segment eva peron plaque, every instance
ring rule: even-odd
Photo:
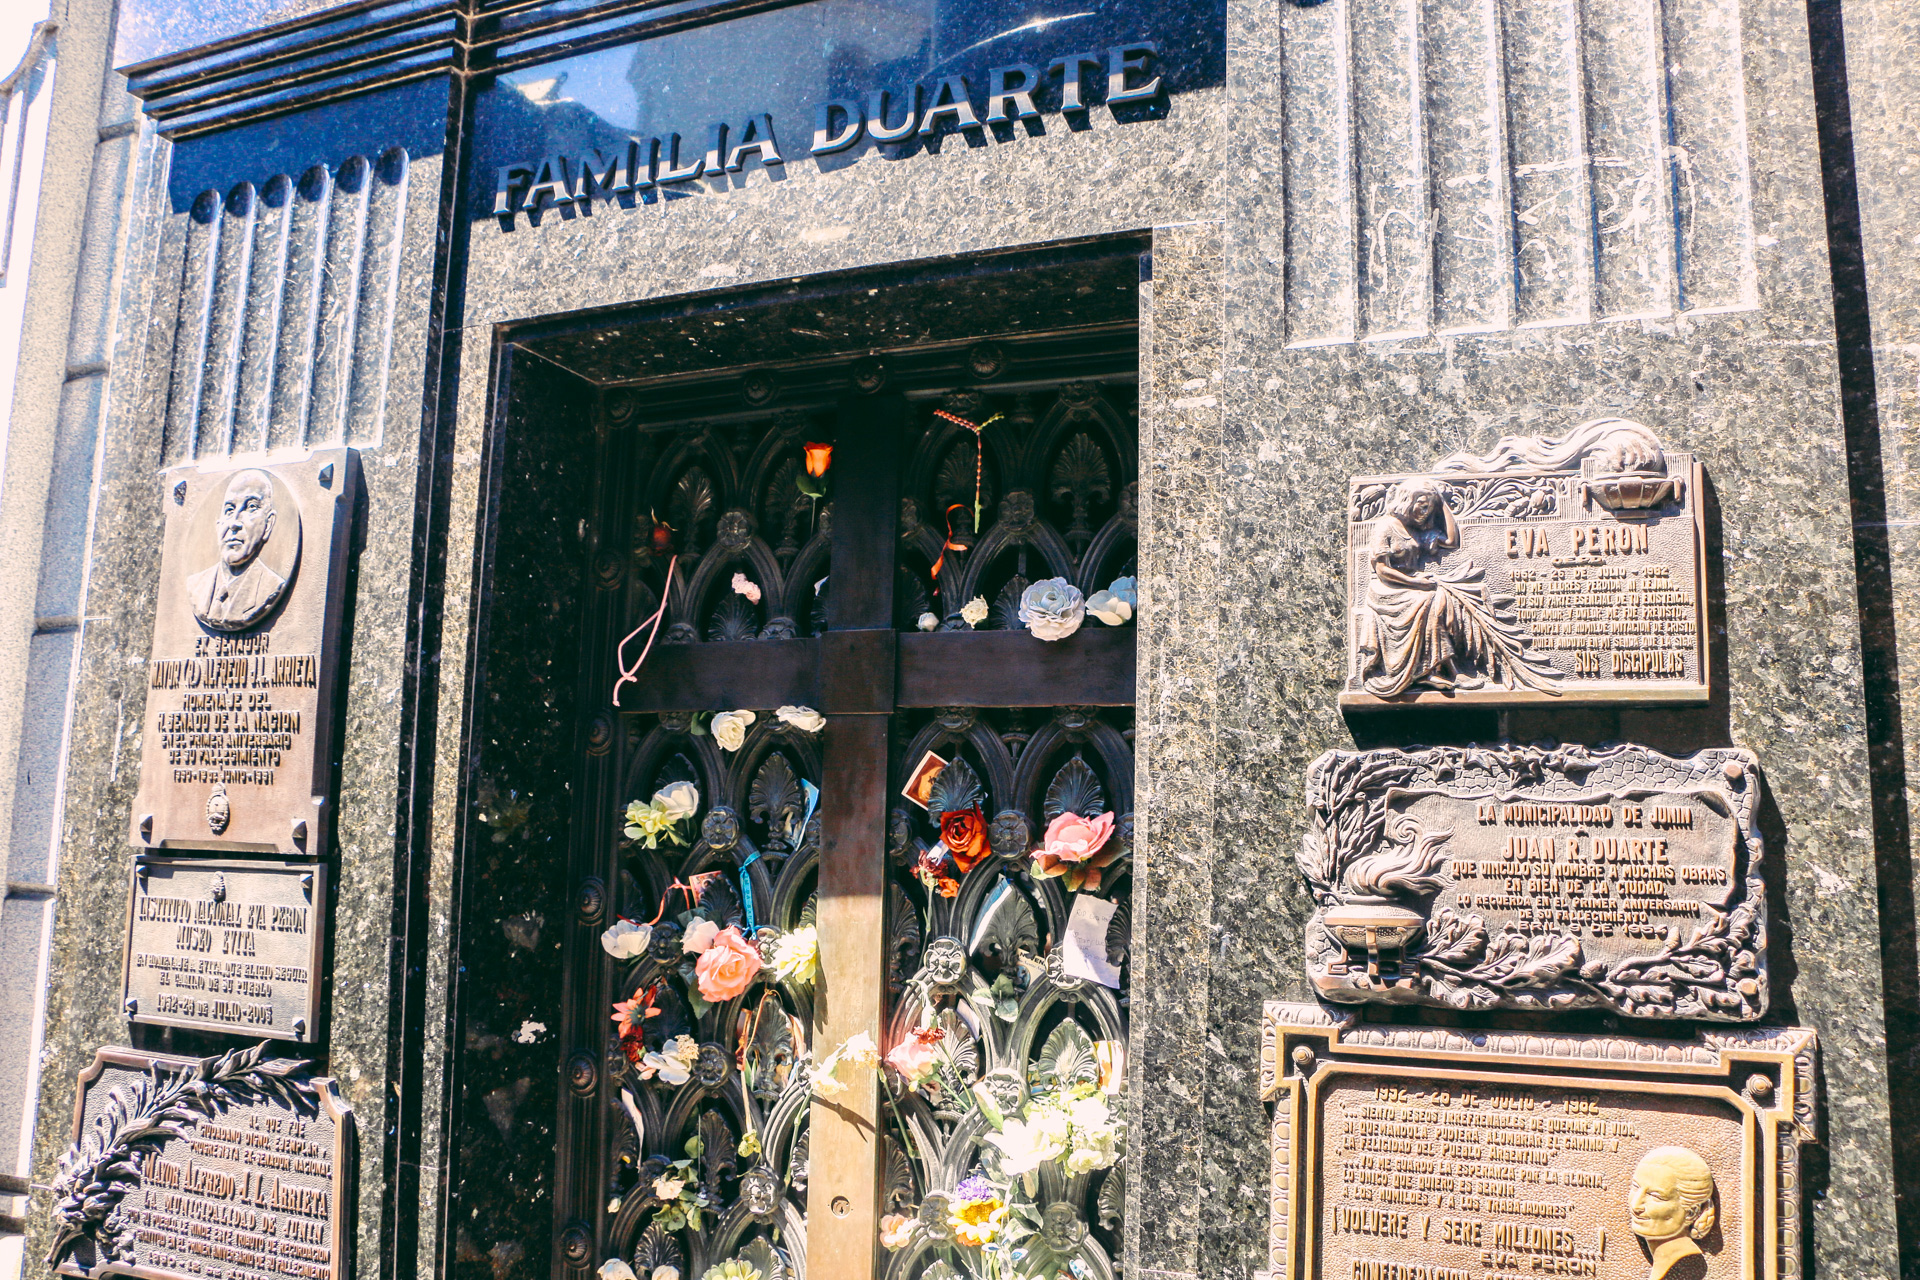
[[[1268,1262],[1270,1280],[1535,1280],[1542,1276],[1591,1277],[1595,1280],[1779,1280],[1799,1274],[1799,1143],[1814,1138],[1814,1032],[1794,1027],[1723,1029],[1680,1040],[1526,1031],[1479,1031],[1363,1023],[1314,1005],[1267,1004],[1260,1060],[1262,1096],[1273,1104]]]
[[[80,1078],[72,1145],[61,1159],[53,1188],[55,1241],[46,1261],[64,1276],[120,1274],[156,1280],[343,1280],[352,1274],[354,1121],[331,1079],[308,1076],[306,1061],[267,1058],[264,1044],[201,1060],[103,1048]]]
[[[1488,455],[1451,454],[1426,474],[1357,477],[1351,481],[1348,517],[1348,671],[1339,704],[1354,708],[1415,704],[1566,702],[1688,703],[1707,700],[1709,686],[1700,469],[1692,455],[1665,451],[1651,429],[1628,420],[1603,418],[1551,438],[1506,437]]]
[[[1413,1003],[1465,1009],[1557,1010],[1596,1006],[1634,1017],[1747,1020],[1764,1013],[1768,996],[1763,845],[1753,823],[1761,782],[1754,756],[1737,748],[1714,748],[1675,758],[1640,745],[1501,745],[1328,752],[1308,767],[1309,825],[1296,860],[1316,907],[1306,938],[1307,975],[1326,999],[1344,1003]]]
[[[348,535],[357,481],[356,454],[347,448],[218,469],[189,465],[168,470],[161,477],[166,520],[143,729],[140,791],[131,820],[135,845],[304,854],[324,853],[331,821],[327,792],[334,664]]]
[[[317,1038],[318,987],[326,894],[325,863],[215,861],[142,855],[135,866],[124,974],[124,1010],[132,1021],[187,1027],[311,1043]]]

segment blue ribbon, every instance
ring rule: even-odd
[[[757,932],[751,885],[748,868],[760,859],[761,853],[756,849],[740,866],[739,879],[748,937],[752,938]]]

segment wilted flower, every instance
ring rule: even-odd
[[[776,709],[776,717],[782,722],[798,730],[808,733],[818,733],[826,723],[823,715],[810,707],[786,705]]]
[[[733,576],[731,582],[731,588],[737,594],[747,599],[750,603],[759,604],[762,598],[761,588],[755,583],[746,577],[744,573],[736,572]]]
[[[1066,638],[1078,630],[1082,622],[1086,604],[1081,592],[1064,578],[1052,578],[1033,583],[1023,593],[1018,613],[1019,618],[1033,635],[1042,640],[1057,641]]]
[[[782,935],[775,946],[772,967],[780,977],[800,986],[812,986],[819,972],[817,930],[811,925]]]
[[[840,1081],[828,1068],[814,1072],[811,1082],[811,1091],[815,1096],[831,1099],[845,1094],[850,1087],[844,1082]]]
[[[897,1251],[911,1242],[915,1220],[903,1214],[887,1214],[880,1221],[879,1243],[889,1251]]]
[[[718,714],[713,718],[710,728],[716,743],[720,748],[729,752],[738,751],[743,744],[746,731],[756,720],[756,714],[749,710],[735,710]]]
[[[1119,626],[1130,620],[1135,612],[1137,601],[1136,581],[1133,577],[1119,578],[1108,588],[1094,593],[1087,601],[1087,611],[1109,626]]]
[[[653,1183],[653,1194],[662,1201],[672,1201],[677,1199],[685,1189],[687,1184],[685,1180],[677,1179],[663,1174]]]
[[[650,945],[652,936],[652,927],[619,918],[612,927],[602,933],[601,944],[608,954],[617,959],[632,959],[644,954]]]
[[[856,1033],[847,1040],[840,1051],[844,1060],[854,1065],[870,1069],[877,1068],[881,1060],[878,1048],[869,1033],[862,1031]]]
[[[989,614],[989,606],[983,597],[976,596],[967,602],[960,611],[961,617],[970,627],[977,628],[981,622],[985,621]]]

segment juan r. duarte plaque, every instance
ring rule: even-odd
[[[326,896],[326,864],[172,858],[142,854],[134,867],[124,978],[124,1009],[130,1020],[311,1043],[317,1038],[318,987]]]
[[[1502,745],[1328,752],[1308,767],[1308,825],[1296,862],[1316,906],[1306,937],[1307,975],[1325,998],[1342,1003],[1409,1003],[1465,1009],[1554,1010],[1597,1007],[1636,1017],[1747,1021],[1763,1014],[1768,996],[1762,844],[1753,820],[1762,781],[1753,755],[1737,748],[1712,748],[1675,758],[1643,746]]]
[[[1692,455],[1667,451],[1649,428],[1622,418],[1587,422],[1558,437],[1506,437],[1485,455],[1453,454],[1425,474],[1356,477],[1351,481],[1348,516],[1348,668],[1339,704],[1352,709],[1415,704],[1566,702],[1684,703],[1706,701],[1710,685],[1705,634],[1700,469]]]
[[[324,853],[331,822],[328,781],[333,679],[348,539],[358,477],[355,451],[339,448],[213,470],[190,464],[161,473],[166,520],[144,720],[141,785],[131,821],[137,846],[309,854]]]
[[[1706,1030],[1687,1040],[1369,1024],[1313,1006],[1273,1002],[1265,1008],[1260,1064],[1262,1095],[1273,1104],[1268,1262],[1270,1280],[1535,1280],[1542,1276],[1627,1280],[1772,1280],[1799,1274],[1799,1143],[1814,1138],[1815,1033],[1795,1026]]]
[[[198,1060],[103,1047],[80,1077],[72,1145],[61,1159],[53,1190],[55,1239],[47,1260],[60,1274],[92,1277],[117,1273],[156,1280],[343,1280],[352,1274],[354,1118],[329,1078],[309,1076],[304,1060],[267,1058],[264,1044]]]

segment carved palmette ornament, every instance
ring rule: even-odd
[[[1593,750],[1578,745],[1500,746],[1331,752],[1316,760],[1308,772],[1309,827],[1296,861],[1316,905],[1307,940],[1307,974],[1325,998],[1342,1003],[1412,1003],[1467,1009],[1605,1009],[1637,1017],[1742,1020],[1760,1017],[1767,1004],[1765,893],[1759,870],[1764,846],[1752,823],[1761,781],[1754,757],[1736,748],[1709,749],[1678,759],[1632,743]]]

